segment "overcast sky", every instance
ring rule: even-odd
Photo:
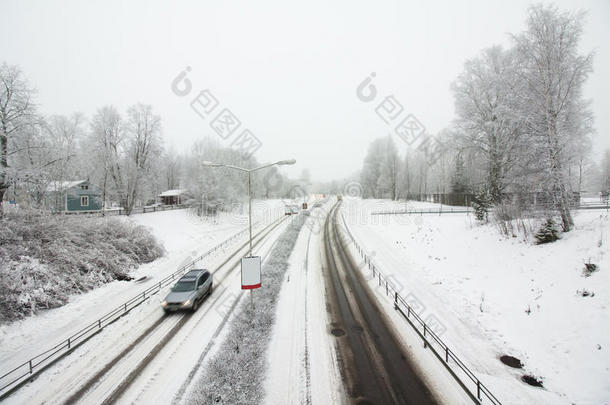
[[[194,141],[210,136],[229,146],[231,139],[222,140],[188,104],[201,90],[209,89],[219,102],[219,108],[228,108],[263,144],[256,154],[259,161],[297,158],[297,165],[288,172],[295,177],[307,167],[315,180],[327,180],[344,177],[360,169],[369,142],[388,133],[387,125],[374,113],[374,106],[356,98],[356,86],[372,72],[376,72],[375,83],[380,96],[392,95],[433,134],[449,125],[455,114],[450,84],[461,71],[465,60],[477,55],[481,49],[495,44],[510,45],[509,34],[523,30],[529,1],[317,1],[294,2],[284,1],[14,1],[0,0],[0,59],[20,66],[38,92],[37,99],[43,114],[69,114],[78,110],[90,117],[102,105],[113,104],[123,111],[134,102],[150,103],[163,119],[165,146],[173,145],[177,151],[186,151]],[[584,53],[595,49],[594,70],[585,90],[585,97],[593,99],[597,133],[593,142],[596,156],[610,145],[610,78],[610,1],[555,1],[562,10],[589,10],[581,48]],[[171,82],[188,66],[192,69],[187,76],[193,85],[191,94],[182,98],[171,91]]]

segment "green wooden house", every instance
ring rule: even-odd
[[[45,200],[45,205],[54,212],[72,212],[76,213],[81,212],[94,212],[101,211],[102,207],[102,202],[101,189],[86,180],[72,181],[52,182],[47,189],[47,194]]]

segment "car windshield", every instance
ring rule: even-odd
[[[173,287],[172,291],[177,292],[182,292],[191,291],[195,290],[195,282],[194,280],[192,281],[178,281],[178,283]]]

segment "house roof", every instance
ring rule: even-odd
[[[62,190],[66,190],[79,185],[82,183],[88,181],[86,180],[78,180],[74,181],[54,181],[50,183],[47,187],[47,191],[50,192]]]
[[[159,194],[159,197],[178,196],[187,193],[188,190],[184,189],[172,189],[174,190],[169,190],[162,192],[164,193]]]

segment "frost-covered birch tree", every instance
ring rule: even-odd
[[[515,52],[504,50],[500,47],[492,47],[482,51],[481,55],[466,62],[464,70],[453,84],[457,117],[456,124],[459,129],[460,139],[464,147],[477,150],[485,162],[486,170],[486,188],[494,201],[499,202],[510,181],[509,172],[514,164],[520,136],[520,123],[515,114],[514,107],[518,93],[515,72]]]
[[[592,69],[592,53],[581,55],[578,48],[582,34],[584,13],[561,12],[554,6],[537,5],[530,8],[525,32],[513,37],[520,61],[517,71],[524,90],[517,106],[519,115],[524,123],[530,149],[543,169],[541,185],[550,196],[554,208],[560,216],[564,232],[573,228],[568,185],[567,167],[581,138],[589,135],[590,129],[588,103],[583,99],[582,92],[583,85]]]

